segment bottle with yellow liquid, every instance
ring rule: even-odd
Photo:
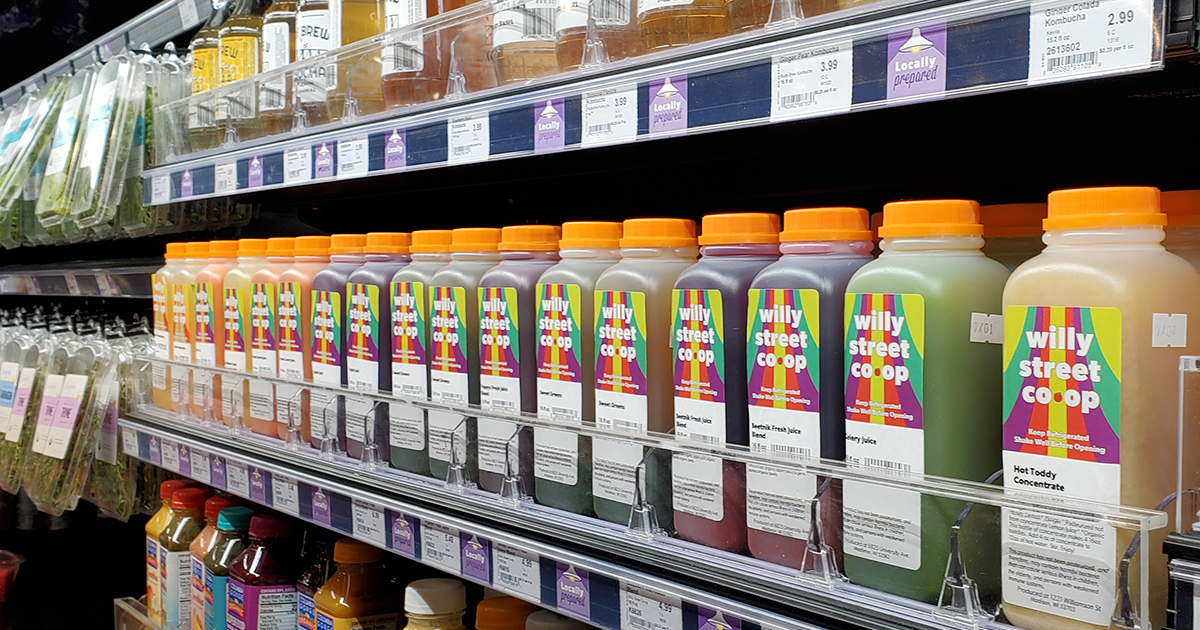
[[[220,84],[219,28],[225,12],[217,9],[208,24],[199,31],[190,44],[192,60],[191,65],[192,69],[191,92],[193,96],[207,94],[207,98],[198,100],[189,105],[187,117],[188,135],[191,151],[197,151],[215,147],[219,142],[217,131],[217,110],[216,95],[210,92]]]
[[[732,31],[736,33],[762,28],[770,21],[773,5],[784,3],[791,3],[791,11],[783,14],[789,16],[794,15],[800,18],[809,18],[836,11],[839,7],[838,0],[725,0],[725,8],[730,20]]]
[[[237,0],[233,5],[232,11],[219,30],[220,70],[220,86],[224,87],[257,75],[261,69],[263,18],[265,0]],[[222,135],[225,119],[229,117],[238,133],[238,139],[243,140],[257,137],[259,130],[257,102],[257,90],[252,86],[234,91],[223,91],[218,107],[218,135]]]
[[[448,81],[450,54],[445,29],[428,28],[399,36],[385,44],[382,55],[383,97],[388,109],[438,100],[444,96]],[[385,0],[385,27],[389,31],[405,28],[439,14],[442,7],[441,0]]]
[[[638,22],[646,52],[652,52],[707,41],[731,34],[731,23],[725,8],[724,0],[641,0],[638,7]]]
[[[277,0],[263,14],[262,37],[261,72],[266,73],[288,65],[296,59],[296,18],[299,2],[292,0]],[[292,122],[292,78],[286,75],[263,81],[259,86],[258,94],[260,120],[264,137],[290,131]]]
[[[510,9],[498,10],[493,17],[492,41],[492,54],[497,79],[500,84],[505,84],[530,80],[556,74],[559,70],[555,39],[555,23],[558,4],[557,0],[524,0],[524,3]]]
[[[633,18],[637,13],[638,0],[575,0],[559,4],[556,20],[556,51],[560,70],[564,72],[574,70],[581,65],[586,41],[589,8],[595,21],[596,35],[603,43],[607,61],[617,61],[638,56],[643,52],[641,32]]]
[[[356,53],[339,55],[336,65],[336,75],[327,75],[327,103],[330,119],[339,119],[345,116],[347,96],[352,95],[357,105],[357,115],[364,115],[380,112],[384,108],[381,73],[380,48],[369,47]],[[340,33],[340,46],[346,46],[382,34],[384,30],[384,0],[329,0],[330,14],[333,28]]]

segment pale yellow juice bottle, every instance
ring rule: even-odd
[[[236,266],[229,270],[224,277],[223,305],[224,309],[224,367],[251,375],[250,330],[251,278],[267,264],[267,239],[243,239],[238,242]],[[249,383],[247,379],[226,375],[221,381],[220,391],[222,416],[228,426],[243,426],[249,417]]]
[[[1160,212],[1159,190],[1145,187],[1062,190],[1050,193],[1044,251],[1014,271],[1004,290],[1003,458],[1006,487],[1150,509],[1176,490],[1175,450],[1178,440],[1178,369],[1180,356],[1200,353],[1200,336],[1186,334],[1187,321],[1200,316],[1200,274],[1187,262],[1162,247],[1167,216]],[[1014,625],[1029,630],[1109,629],[1116,605],[1120,560],[1135,533],[1088,521],[1003,510],[1003,610]],[[1164,627],[1167,593],[1167,560],[1161,548],[1170,525],[1142,540],[1128,577],[1133,601],[1140,602],[1143,588],[1149,588],[1149,623],[1156,628]],[[1181,482],[1186,489],[1200,485],[1195,470]],[[1137,558],[1149,555],[1150,575],[1142,575]],[[1200,443],[1179,444],[1185,452],[1197,452]],[[1073,611],[1054,606],[1054,602],[1071,602]]]
[[[166,247],[165,258],[166,264],[155,273],[152,279],[155,352],[156,359],[172,360],[173,351],[172,338],[174,328],[172,314],[173,292],[169,290],[170,280],[181,267],[180,261],[186,254],[186,243],[169,243]],[[171,379],[171,367],[164,363],[153,363],[152,368],[152,400],[155,406],[161,409],[176,411],[175,400],[172,396]]]

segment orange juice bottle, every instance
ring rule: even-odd
[[[313,280],[316,274],[328,264],[330,237],[318,236],[297,237],[293,265],[281,274],[279,280],[279,355],[280,377],[292,380],[311,380],[313,376],[312,347]],[[294,412],[296,387],[280,386],[279,393],[277,432],[282,439],[288,439],[289,414]],[[306,389],[299,399],[301,436],[306,441],[311,440],[310,407],[310,394]]]
[[[194,336],[195,362],[198,367],[224,367],[224,279],[226,274],[237,265],[238,241],[212,241],[209,245],[209,262],[197,275],[193,298],[196,324]],[[209,385],[194,392],[192,404],[192,414],[206,420],[209,409],[217,420],[224,421],[222,406],[216,399],[221,389],[221,377],[210,372],[205,380]]]

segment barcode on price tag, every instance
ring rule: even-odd
[[[849,111],[851,106],[853,45],[849,42],[829,44],[774,56],[772,60],[772,92],[771,121],[806,118],[824,114]]]
[[[656,590],[622,581],[620,596],[620,602],[622,619],[621,626],[623,630],[682,630],[682,611],[680,598],[669,595]]]
[[[352,508],[353,514],[353,536],[378,545],[386,548],[386,528],[384,516],[384,508],[376,504],[358,499],[354,499]]]
[[[1153,0],[1101,0],[1086,2],[1056,0],[1032,4],[1030,15],[1030,45],[1028,79],[1030,84],[1040,84],[1113,73],[1122,70],[1148,69],[1153,65],[1153,35],[1157,21]]]
[[[167,439],[161,439],[160,448],[162,467],[172,472],[178,473],[180,469],[179,454],[179,448],[177,443]]]
[[[582,98],[582,121],[583,129],[581,144],[585,147],[625,142],[637,136],[637,84],[628,84],[615,88],[583,93]]]
[[[364,136],[339,140],[337,144],[338,155],[337,170],[338,179],[359,177],[368,174],[368,139]]]
[[[151,183],[151,205],[162,205],[170,202],[170,176],[167,174],[152,176]]]
[[[230,162],[215,165],[215,192],[218,194],[230,194],[236,191],[236,177],[237,171],[236,162]]]
[[[284,180],[285,184],[303,183],[311,180],[312,176],[311,155],[311,151],[310,147],[296,147],[288,149],[285,153],[285,167]]]
[[[191,477],[196,480],[206,485],[212,485],[212,479],[210,461],[210,454],[204,451],[193,448],[191,454]]]
[[[299,501],[298,480],[275,473],[272,477],[272,506],[279,511],[294,516],[299,516]]]
[[[461,570],[461,550],[459,532],[456,528],[449,527],[423,520],[421,529],[422,549],[422,558],[429,563],[453,575],[459,575]]]
[[[536,600],[540,599],[541,593],[539,555],[502,543],[493,543],[494,586],[508,593],[516,593]]]
[[[122,449],[123,453],[134,458],[138,456],[138,444],[137,433],[134,429],[127,427],[122,427]]]
[[[448,163],[453,164],[467,163],[485,160],[489,157],[490,142],[489,117],[487,112],[450,119],[448,123]]]
[[[233,494],[246,498],[250,498],[249,478],[247,465],[233,461],[227,461],[226,467],[227,481],[227,491]]]

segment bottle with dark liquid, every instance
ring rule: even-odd
[[[276,0],[263,15],[261,71],[265,73],[290,64],[295,60],[297,0]],[[293,117],[292,108],[292,82],[290,76],[282,76],[262,82],[259,87],[259,111],[264,135],[276,135],[290,130]]]
[[[446,29],[427,29],[410,32],[384,44],[382,58],[383,92],[385,106],[392,108],[434,101],[444,97],[448,81],[450,57]],[[387,32],[404,28],[441,13],[441,2],[437,0],[385,0],[385,24]]]
[[[493,17],[492,42],[492,54],[497,79],[500,84],[519,82],[552,75],[559,71],[554,34],[558,2],[554,0],[527,0],[514,8],[497,11]]]
[[[642,0],[638,7],[638,21],[645,49],[649,52],[688,45],[722,37],[731,34],[730,20],[722,0]]]
[[[597,37],[602,41],[608,61],[617,61],[641,55],[643,46],[640,29],[632,18],[637,12],[637,0],[575,0],[560,4],[556,18],[556,51],[560,70],[566,72],[579,68],[584,53],[589,6],[594,18]]]

